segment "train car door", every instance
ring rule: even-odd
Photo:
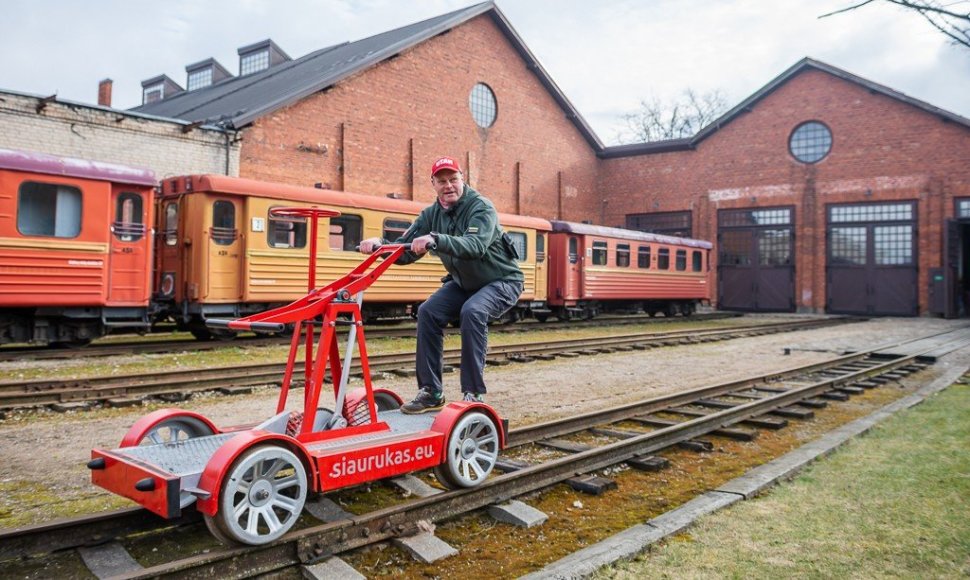
[[[211,220],[206,237],[207,245],[207,266],[205,290],[203,300],[210,302],[235,302],[241,298],[241,269],[240,258],[242,245],[238,227],[240,212],[239,204],[230,199],[214,198],[211,207]]]
[[[142,304],[148,299],[151,274],[150,254],[151,242],[147,227],[151,202],[148,193],[144,191],[132,191],[129,186],[113,185],[111,197],[112,201],[112,213],[110,246],[108,270],[109,276],[107,302],[112,303]]]
[[[536,300],[548,300],[549,297],[544,294],[544,289],[548,288],[549,265],[547,258],[546,244],[548,237],[546,233],[537,230],[536,235],[535,278]]]
[[[582,274],[583,250],[578,236],[569,235],[567,241],[567,260],[564,284],[564,295],[570,299],[575,300],[582,297]]]

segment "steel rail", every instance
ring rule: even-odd
[[[115,397],[156,395],[279,383],[285,366],[282,362],[240,366],[154,372],[149,375],[135,374],[56,380],[49,379],[0,382],[0,409],[33,407],[58,403],[104,400]],[[524,343],[491,347],[486,360],[495,363],[516,357],[584,350],[606,349],[611,346],[680,344],[693,341],[704,341],[804,329],[843,323],[856,319],[827,319],[744,325],[723,329],[702,329],[656,333],[648,333],[552,341],[544,344]],[[388,372],[413,366],[413,353],[391,353],[370,356],[371,373]],[[460,364],[460,348],[444,351],[443,362],[448,365]],[[356,360],[350,372],[358,374],[362,371]]]
[[[802,373],[812,373],[835,367],[857,366],[861,358],[916,342],[924,342],[923,347],[907,356],[879,363],[869,360],[870,365],[856,371],[745,404],[613,444],[556,460],[547,467],[537,466],[491,479],[475,490],[448,493],[448,503],[441,503],[445,498],[422,500],[289,534],[288,541],[250,550],[231,550],[225,553],[198,556],[148,569],[134,577],[207,574],[206,567],[215,562],[220,576],[229,575],[243,576],[275,570],[280,566],[304,562],[413,531],[413,522],[420,519],[438,520],[543,487],[582,472],[592,471],[637,455],[645,454],[766,412],[773,407],[784,406],[846,383],[855,382],[906,365],[928,353],[943,353],[970,344],[970,337],[954,341],[944,333],[878,347],[827,361],[752,378],[694,390],[693,401],[763,383],[772,383]],[[659,410],[651,399],[640,404],[622,406],[575,419],[571,432]],[[544,437],[564,434],[558,427],[545,435],[537,435],[545,426],[534,426],[512,431],[509,439],[515,447]],[[27,528],[0,535],[0,547],[5,546],[9,537],[20,538]],[[688,402],[680,399],[667,398],[667,408]],[[567,421],[557,421],[545,425],[562,425]],[[924,346],[935,337],[940,342]]]
[[[0,361],[17,360],[51,360],[82,357],[87,358],[113,356],[127,354],[146,354],[185,351],[214,350],[236,347],[255,347],[289,345],[289,337],[238,336],[234,339],[205,341],[177,338],[94,344],[79,348],[56,349],[45,346],[17,346],[0,348]],[[740,317],[738,313],[717,312],[704,314],[696,314],[690,317],[654,318],[644,315],[633,315],[618,317],[605,317],[592,320],[566,322],[552,321],[543,323],[535,322],[517,322],[513,324],[497,324],[490,326],[490,332],[517,332],[550,331],[566,329],[650,323],[655,324],[666,324],[678,322],[699,322]],[[379,325],[369,327],[368,335],[371,339],[413,337],[417,331],[413,323],[392,327]],[[446,333],[458,333],[458,328],[445,328]]]
[[[444,493],[361,515],[291,532],[276,542],[265,546],[234,549],[195,555],[179,560],[146,568],[125,578],[175,577],[182,578],[203,578],[215,574],[221,577],[244,577],[270,573],[285,567],[312,562],[337,553],[382,541],[411,532],[419,520],[439,521],[550,486],[579,474],[598,470],[646,454],[653,453],[676,444],[824,393],[843,383],[864,380],[868,377],[910,365],[928,352],[940,352],[941,344],[935,343],[891,359],[870,361],[873,366],[839,376],[773,393],[766,393],[764,397],[674,425],[493,477],[476,488]],[[962,335],[950,340],[951,350],[970,344],[966,330]],[[871,349],[854,357],[865,354],[875,355],[879,350]],[[846,365],[845,360],[833,361],[833,366]]]

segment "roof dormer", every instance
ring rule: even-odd
[[[239,76],[243,76],[264,70],[292,59],[270,39],[246,46],[238,49],[239,59]]]
[[[207,87],[227,78],[232,77],[232,74],[213,58],[208,59],[186,66],[187,81],[186,90],[191,91]]]
[[[169,98],[176,94],[185,91],[182,87],[166,75],[162,74],[142,82],[143,92],[143,105]]]

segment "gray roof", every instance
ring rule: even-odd
[[[702,129],[692,137],[607,147],[597,151],[600,158],[613,158],[665,152],[691,150],[696,148],[697,144],[712,135],[739,116],[751,111],[756,104],[797,75],[809,69],[816,69],[864,87],[874,94],[880,94],[913,106],[938,117],[945,122],[952,122],[970,128],[970,119],[961,116],[937,107],[880,84],[868,80],[823,62],[807,57],[798,62],[766,85],[726,113]]]
[[[334,45],[250,75],[223,80],[203,89],[182,93],[172,97],[133,108],[137,112],[195,122],[202,121],[240,128],[263,116],[331,86],[348,77],[398,54],[422,42],[462,24],[475,17],[487,13],[564,111],[567,117],[597,152],[604,147],[592,130],[529,50],[493,1],[488,1],[357,41]]]

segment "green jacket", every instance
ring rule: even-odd
[[[462,195],[456,204],[446,211],[437,200],[431,205],[424,209],[409,229],[393,243],[409,243],[415,238],[432,233],[437,233],[437,245],[436,254],[441,260],[451,278],[464,290],[475,291],[492,282],[499,280],[524,282],[524,276],[515,259],[515,250],[503,234],[494,205],[465,183]],[[409,264],[420,258],[417,254],[407,251],[397,260],[397,264]]]

